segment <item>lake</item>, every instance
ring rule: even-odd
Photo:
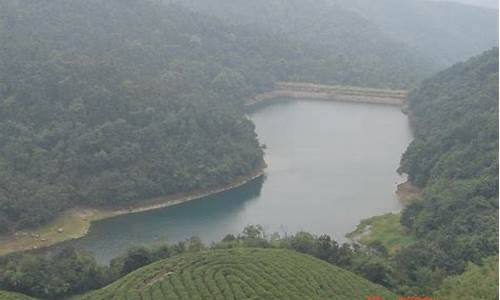
[[[141,213],[126,215],[97,222],[92,225],[88,235],[78,240],[71,241],[66,244],[92,251],[99,262],[106,263],[132,245],[177,242],[193,236],[199,236],[205,242],[220,240],[228,233],[238,234],[247,224],[262,224],[267,232],[292,233],[303,230],[318,234],[327,233],[340,242],[346,241],[345,234],[352,231],[362,219],[375,215],[398,210],[402,207],[395,195],[396,184],[405,180],[396,172],[401,155],[411,140],[412,136],[408,120],[398,107],[379,105],[304,100],[300,101],[278,101],[253,108],[249,115],[255,123],[260,142],[267,146],[265,159],[268,165],[266,176],[236,189],[172,207]]]

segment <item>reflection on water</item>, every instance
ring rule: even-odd
[[[261,177],[243,186],[225,192],[171,207],[98,221],[97,226],[92,226],[88,235],[81,239],[68,242],[67,245],[88,250],[95,253],[100,261],[107,261],[132,245],[149,244],[182,241],[189,237],[196,236],[202,237],[206,242],[223,239],[224,234],[212,230],[213,226],[230,228],[238,214],[251,202],[260,196],[265,177]]]
[[[117,217],[95,223],[87,237],[66,244],[95,252],[99,261],[106,262],[133,244],[152,244],[166,241],[177,242],[193,236],[199,236],[206,242],[218,240],[230,233],[239,233],[247,224],[262,224],[268,232],[292,233],[303,229],[317,234],[328,233],[341,242],[347,232],[351,232],[359,221],[370,216],[400,209],[400,205],[394,195],[395,185],[401,179],[396,172],[401,154],[411,139],[411,134],[406,116],[396,107],[378,105],[309,101],[286,101],[257,107],[249,115],[254,120],[261,143],[267,144],[266,160],[269,165],[266,178],[261,178],[240,188],[165,209]]]

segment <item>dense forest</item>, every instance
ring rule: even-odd
[[[223,184],[240,175],[245,175],[259,167],[262,159],[262,151],[254,133],[253,124],[245,118],[241,103],[247,97],[271,87],[276,80],[301,80],[331,83],[344,83],[386,86],[403,86],[413,83],[430,69],[430,65],[407,52],[376,57],[369,55],[374,49],[358,52],[366,46],[359,44],[348,44],[355,56],[339,59],[344,54],[321,50],[320,46],[289,39],[283,35],[247,26],[229,25],[214,18],[192,12],[178,5],[168,5],[154,1],[109,1],[97,0],[49,1],[7,0],[0,4],[0,229],[5,230],[37,225],[46,221],[65,208],[82,204],[89,205],[122,204],[132,201]],[[344,31],[340,37],[349,37]]]
[[[62,209],[78,204],[115,204],[226,183],[235,177],[255,170],[261,163],[262,151],[254,133],[254,125],[246,119],[236,103],[271,82],[260,70],[273,55],[265,53],[277,43],[269,36],[238,33],[214,20],[198,16],[179,7],[167,7],[135,1],[2,1],[0,43],[0,221],[2,229],[38,224],[47,220]],[[257,40],[251,49],[247,39]]]
[[[423,189],[423,196],[421,200],[410,205],[402,212],[401,223],[410,229],[420,239],[418,243],[402,250],[397,256],[398,269],[402,272],[403,288],[418,291],[428,291],[438,286],[444,275],[462,273],[468,261],[479,265],[486,256],[498,255],[498,170],[498,104],[498,47],[463,63],[459,63],[427,80],[409,95],[409,107],[414,126],[415,138],[402,157],[400,171],[408,174],[411,182]]]
[[[209,247],[196,238],[173,245],[132,248],[106,266],[98,265],[92,255],[72,249],[50,254],[20,253],[0,257],[0,288],[49,299],[57,299],[100,288],[147,264],[188,252],[242,247],[287,249],[304,253],[351,271],[400,294],[454,297],[457,288],[498,282],[498,203],[498,47],[420,82],[439,65],[446,65],[498,43],[497,19],[489,10],[445,3],[410,2],[404,9],[390,0],[378,1],[376,8],[361,1],[263,0],[185,0],[186,7],[169,0],[0,0],[0,233],[9,233],[48,222],[61,211],[76,206],[119,206],[163,195],[217,187],[262,168],[264,147],[258,141],[253,123],[245,116],[244,100],[271,87],[275,81],[297,81],[377,87],[415,88],[408,97],[408,111],[416,137],[403,155],[399,171],[408,174],[411,183],[422,190],[422,198],[403,209],[400,221],[417,242],[390,254],[379,240],[364,247],[338,243],[326,235],[318,236],[303,232],[283,237],[266,235],[259,226],[249,226],[238,236],[230,235]],[[464,22],[445,22],[444,13],[449,8],[450,15]],[[417,16],[432,9],[432,15],[425,24]],[[488,299],[495,292],[490,289],[482,289]]]
[[[498,44],[498,10],[468,6],[460,4],[413,0],[400,1],[396,0],[316,0],[269,0],[246,1],[240,0],[188,0],[182,2],[194,9],[214,15],[236,24],[250,24],[315,46],[325,55],[334,56],[351,77],[350,72],[371,73],[381,76],[403,76],[407,78],[408,74],[401,73],[405,65],[409,63],[407,53],[411,53],[413,61],[427,61],[444,68],[475,55]],[[372,85],[377,83],[361,77],[360,85]],[[424,70],[421,65],[414,78],[418,78]],[[393,61],[393,66],[377,63],[381,61]],[[387,74],[388,68],[392,68],[393,74]],[[350,64],[357,69],[349,68]]]
[[[313,50],[308,54],[311,67],[308,73],[302,76],[302,80],[320,83],[329,83],[376,87],[387,87],[406,88],[414,85],[433,71],[437,71],[433,58],[424,55],[396,39],[391,38],[374,24],[358,14],[324,0],[257,0],[253,1],[235,0],[188,0],[180,2],[195,10],[215,16],[229,23],[265,30],[306,45]],[[334,76],[325,77],[329,72],[341,71]],[[314,58],[320,58],[318,66],[314,63]]]

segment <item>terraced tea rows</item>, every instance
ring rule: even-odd
[[[343,300],[366,299],[368,295],[378,295],[386,299],[395,299],[396,297],[385,289],[349,272],[308,256],[286,250],[252,249],[229,249],[182,255],[178,257],[157,262],[131,273],[122,279],[102,289],[83,296],[80,300],[112,299],[137,300],[181,299],[185,300],[222,299],[334,299]]]

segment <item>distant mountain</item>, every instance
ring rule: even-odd
[[[414,0],[331,0],[336,4],[355,12],[377,25],[383,31],[395,39],[402,41],[426,55],[444,67],[465,59],[498,45],[498,14],[497,10],[449,2],[438,2]]]
[[[386,34],[371,22],[357,13],[336,5],[332,5],[326,0],[185,0],[178,2],[195,10],[215,16],[229,23],[260,29],[307,45],[310,51],[308,55],[312,58],[318,58],[323,61],[322,68],[318,66],[317,73],[324,73],[326,69],[341,71],[345,75],[344,84],[349,77],[351,84],[373,86],[385,82],[392,86],[412,84],[435,70],[433,61],[412,48]]]

